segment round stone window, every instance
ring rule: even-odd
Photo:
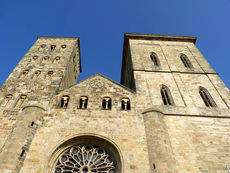
[[[115,173],[115,168],[116,166],[112,158],[106,151],[104,148],[98,147],[89,144],[87,145],[88,144],[81,146],[73,146],[63,153],[59,158],[56,165],[55,169],[55,173],[62,173],[66,172],[79,173],[97,173],[101,172],[106,173]]]
[[[68,144],[72,143],[73,144],[68,146],[63,150],[62,150],[55,162],[54,165],[53,169],[53,173],[120,173],[121,171],[121,163],[119,155],[116,149],[112,144],[107,141],[104,140],[97,137],[85,137],[87,136],[79,138],[77,143],[75,143],[73,138],[72,142],[68,141]]]

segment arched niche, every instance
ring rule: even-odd
[[[92,151],[96,151],[97,149],[97,156],[99,156],[102,151],[105,153],[100,156],[104,155],[108,155],[107,159],[108,158],[113,162],[112,165],[115,168],[110,170],[112,171],[107,173],[121,173],[122,171],[122,163],[120,150],[118,148],[114,143],[106,138],[100,136],[90,135],[81,135],[67,140],[58,146],[56,148],[52,153],[48,163],[47,168],[45,172],[50,173],[55,173],[59,172],[55,170],[61,166],[59,165],[65,165],[63,160],[62,159],[66,160],[65,156],[67,155],[71,155],[78,154],[73,150],[79,148],[78,152],[82,153],[82,157],[84,157],[84,152],[82,152],[88,150],[85,148],[87,147],[91,147]],[[91,166],[86,166],[85,162],[79,166],[79,170],[76,169],[76,171],[87,173],[93,173],[93,169],[90,168],[95,168],[94,165],[97,162],[93,162],[88,159],[88,162],[92,162],[91,164],[87,164]],[[69,161],[72,158],[68,158]],[[89,172],[85,172],[83,171],[88,171]],[[88,152],[90,152],[89,148]],[[103,157],[98,157],[101,158]],[[62,169],[63,170],[66,168]]]

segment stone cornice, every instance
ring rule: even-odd
[[[193,42],[195,45],[195,43],[197,39],[197,37],[193,36],[185,36],[165,35],[149,34],[145,34],[129,33],[125,33],[124,37],[126,38],[124,39],[137,39],[150,40],[154,40],[171,41],[178,41],[189,42]]]

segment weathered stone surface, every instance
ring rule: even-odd
[[[107,148],[110,154],[114,155],[114,160],[119,160],[116,171],[126,173],[150,173],[155,172],[159,173],[210,172],[227,172],[226,164],[230,166],[230,97],[229,90],[208,63],[196,47],[194,37],[168,36],[133,34],[126,34],[125,38],[122,68],[121,85],[99,74],[94,75],[76,84],[75,83],[81,70],[79,46],[79,38],[58,38],[40,37],[9,76],[0,90],[0,172],[7,173],[19,172],[24,173],[43,173],[54,172],[59,156],[70,146],[80,142],[90,143]],[[199,86],[207,89],[218,107],[206,107],[199,93]],[[175,105],[164,105],[160,90],[162,85],[168,86]],[[186,68],[179,57],[182,53],[186,55],[194,68]],[[131,110],[122,110],[122,99],[129,100],[131,105]],[[150,56],[153,51],[159,59],[160,66],[154,66]],[[105,110],[103,101],[105,97],[111,99],[111,110]],[[87,108],[84,109],[85,99],[88,99]],[[80,101],[83,96],[84,102]]]

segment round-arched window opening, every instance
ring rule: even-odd
[[[90,136],[81,136],[69,140],[60,146],[62,148],[54,162],[53,173],[63,173],[67,172],[72,173],[121,173],[121,162],[119,153],[114,145],[108,141],[98,137]]]
[[[66,45],[61,45],[62,50],[63,49],[67,47]]]

